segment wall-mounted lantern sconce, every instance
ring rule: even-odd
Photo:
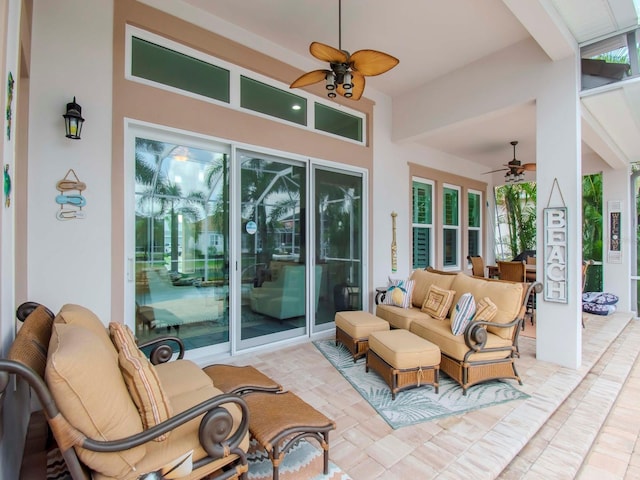
[[[63,116],[65,123],[66,137],[72,139],[81,139],[81,132],[84,120],[81,114],[82,109],[80,105],[76,103],[75,95],[71,103],[67,103],[66,112]]]

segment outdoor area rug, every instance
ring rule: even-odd
[[[375,371],[365,372],[365,357],[354,363],[350,352],[341,344],[335,345],[335,340],[313,341],[316,347],[370,404],[393,429],[449,416],[462,414],[466,412],[503,403],[509,401],[528,398],[529,396],[513,386],[509,381],[492,381],[479,384],[468,389],[465,397],[459,384],[440,371],[439,384],[439,393],[435,394],[433,386],[427,386],[405,390],[398,393],[393,401],[391,397],[391,392],[388,386]]]
[[[340,470],[333,462],[329,461],[329,471],[327,475],[323,475],[323,452],[317,443],[300,440],[291,450],[287,452],[279,467],[279,479],[284,480],[350,480],[349,476]],[[248,480],[268,480],[272,479],[273,466],[266,452],[252,439],[247,456],[249,464]]]

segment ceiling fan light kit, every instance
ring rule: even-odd
[[[289,88],[298,88],[310,85],[324,80],[328,98],[335,98],[337,94],[353,100],[359,100],[363,93],[365,85],[365,76],[374,76],[382,74],[399,64],[399,59],[385,53],[373,50],[360,50],[352,54],[341,48],[341,0],[339,0],[339,49],[317,42],[311,42],[309,49],[310,53],[316,58],[325,62],[329,62],[329,69],[316,70],[303,74],[291,84]]]

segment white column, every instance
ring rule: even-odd
[[[636,284],[630,281],[631,271],[631,261],[636,257],[631,253],[635,246],[633,224],[630,217],[632,213],[631,204],[634,192],[631,191],[630,174],[627,168],[613,170],[604,170],[603,175],[603,282],[603,291],[618,295],[619,299],[617,306],[617,311],[636,311],[636,305],[631,305],[632,297],[631,290]],[[621,209],[620,235],[621,253],[619,262],[609,257],[608,253],[610,246],[610,223],[609,208],[610,202],[619,202]]]
[[[548,298],[565,297],[560,301],[546,301],[544,292],[537,296],[537,358],[572,368],[578,368],[581,363],[581,343],[582,337],[581,310],[581,186],[580,113],[578,95],[578,84],[579,66],[576,58],[571,57],[554,63],[544,75],[536,102],[537,108],[537,203],[539,268],[538,279],[547,284],[547,288],[555,285],[550,277],[556,277],[563,267],[545,265],[545,249],[551,249],[546,243],[552,243],[551,239],[545,239],[544,210],[547,206],[552,207],[566,206],[566,246],[555,251],[553,262],[565,262],[566,295],[557,295],[556,291],[547,289],[546,294]]]

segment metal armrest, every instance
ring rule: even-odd
[[[507,350],[503,347],[496,349],[486,349],[487,333],[486,327],[490,326],[500,328],[509,328],[519,326],[523,319],[519,317],[508,323],[503,324],[482,320],[472,320],[467,326],[464,332],[464,337],[466,345],[475,352],[486,351],[498,351],[503,349]]]
[[[506,347],[487,349],[485,347],[487,339],[487,334],[486,327],[491,326],[497,328],[507,328],[518,327],[512,341],[513,345],[517,345],[517,341],[519,328],[524,320],[524,314],[530,296],[541,292],[543,288],[542,282],[533,282],[528,287],[522,301],[522,306],[517,318],[510,322],[503,324],[481,320],[473,320],[467,326],[464,333],[465,343],[473,351],[472,353],[483,351],[494,351],[507,350]]]
[[[172,344],[176,343],[179,349],[177,360],[184,358],[185,348],[184,344],[181,339],[175,336],[164,336],[138,344],[138,348],[140,349],[152,347],[149,357],[152,364],[156,365],[170,361],[174,353]]]
[[[214,459],[225,457],[225,451],[245,456],[239,446],[246,436],[248,429],[248,408],[246,402],[236,394],[221,394],[206,400],[176,415],[161,423],[142,432],[119,440],[109,441],[101,441],[83,437],[78,446],[96,452],[117,452],[141,445],[165,433],[172,431],[177,427],[205,413],[199,428],[199,441],[204,450]],[[242,420],[236,431],[228,438],[233,426],[233,419],[228,410],[221,405],[230,403],[234,403],[239,406],[242,412]],[[204,458],[202,463],[194,463],[194,468],[209,462]]]

